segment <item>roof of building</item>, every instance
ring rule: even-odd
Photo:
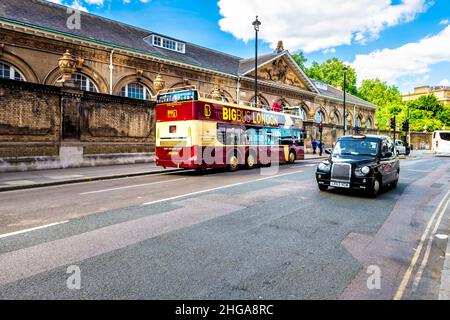
[[[185,44],[185,54],[154,46],[148,41],[148,37],[156,33],[102,17],[87,13],[81,12],[81,28],[72,30],[67,27],[67,21],[72,13],[68,13],[68,7],[42,0],[14,0],[14,1],[0,1],[0,19],[6,19],[10,21],[47,29],[53,31],[84,38],[89,40],[102,42],[143,52],[152,55],[189,64],[208,69],[222,72],[237,76],[245,75],[254,70],[254,58],[245,59],[180,40],[177,40]],[[329,85],[327,90],[317,89],[311,81],[299,67],[297,71],[305,81],[306,85],[313,91],[331,98],[342,99],[343,92]],[[258,56],[258,66],[261,66],[287,53],[285,50]],[[348,94],[348,102],[364,106],[376,107],[368,102]],[[176,40],[175,38],[160,35],[167,38]]]
[[[254,57],[246,59],[242,59],[240,62],[239,69],[239,74],[243,75],[247,74],[255,69],[255,59]],[[259,56],[258,57],[258,66],[264,65],[269,62],[275,59],[284,54],[284,52],[280,53],[274,52],[272,53],[267,54]]]
[[[344,95],[344,91],[336,88],[332,86],[321,81],[316,80],[312,80],[315,84],[321,95],[337,100],[342,101]],[[362,99],[351,94],[347,93],[346,96],[346,100],[348,103],[357,105],[364,106],[371,108],[377,108],[376,106],[369,102]]]
[[[67,12],[67,7],[41,0],[16,0],[12,1],[1,1],[0,6],[0,16],[12,20],[75,35],[90,39],[101,41],[138,50],[172,59],[180,60],[187,63],[196,65],[201,67],[210,68],[227,73],[237,74],[241,58],[217,51],[209,49],[190,43],[182,41],[186,46],[186,52],[185,54],[153,46],[145,41],[146,37],[150,36],[153,32],[87,13],[81,12],[81,28],[72,30],[67,27],[67,21],[70,15]]]

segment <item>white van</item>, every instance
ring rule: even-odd
[[[434,133],[433,131],[432,142],[432,150],[434,154],[450,154],[450,131],[435,131]]]

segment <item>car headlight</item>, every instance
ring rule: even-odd
[[[366,175],[370,172],[370,168],[367,166],[365,166],[361,168],[361,172]]]
[[[370,167],[366,166],[362,167],[361,167],[355,170],[355,174],[358,176],[364,176],[370,173]]]
[[[330,164],[321,162],[318,166],[318,169],[321,171],[329,171],[330,169]]]

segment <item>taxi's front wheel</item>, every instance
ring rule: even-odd
[[[328,190],[328,186],[326,185],[320,185],[319,183],[318,187],[320,191],[327,191]]]
[[[369,190],[369,196],[375,198],[379,194],[381,186],[380,182],[378,178],[376,178],[373,180],[373,184],[372,186]]]

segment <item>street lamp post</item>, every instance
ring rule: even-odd
[[[347,66],[344,66],[343,70],[344,72],[344,76],[343,93],[343,109],[344,119],[343,117],[344,122],[343,123],[344,127],[343,131],[343,135],[346,135],[347,123],[346,106],[346,78]]]
[[[255,96],[255,107],[257,107],[258,101],[258,69],[257,71],[258,63],[257,59],[258,57],[258,34],[261,23],[258,19],[258,16],[256,16],[256,20],[251,24],[254,26],[255,32],[255,82],[254,86]]]

